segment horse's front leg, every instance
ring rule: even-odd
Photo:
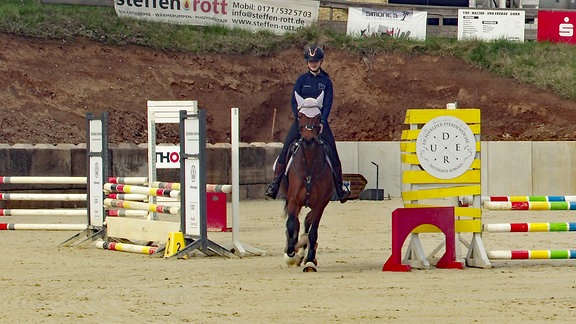
[[[323,213],[329,201],[328,199],[325,203],[310,210],[306,217],[304,221],[305,231],[308,237],[308,249],[307,254],[304,261],[304,272],[316,272],[316,266],[318,265],[316,255],[318,244],[318,232],[320,221],[323,215]]]
[[[318,227],[320,224],[320,219],[319,215],[315,215],[312,210],[306,217],[307,219],[310,215],[311,217],[310,227],[308,229],[308,252],[304,261],[304,272],[316,272],[316,266],[319,264],[316,260],[316,250],[318,247]]]
[[[286,239],[287,239],[284,258],[288,265],[300,265],[302,258],[296,254],[296,245],[298,241],[298,237],[300,229],[299,212],[300,214],[301,207],[296,204],[288,202],[287,206],[286,235]]]

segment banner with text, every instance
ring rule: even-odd
[[[465,9],[458,9],[458,40],[472,39],[476,39],[488,41],[492,40],[503,39],[514,41],[524,42],[525,26],[525,11],[520,10],[487,10]]]
[[[576,38],[574,34],[574,22],[576,22],[576,12],[570,11],[554,11],[538,10],[538,20],[537,41],[543,41],[558,42],[576,44]]]
[[[427,12],[405,11],[398,11],[382,9],[362,8],[349,8],[348,12],[347,35],[352,36],[365,37],[386,36],[424,40],[426,39],[426,34]]]
[[[226,26],[230,28],[241,28],[254,31],[266,30],[279,34],[296,30],[304,26],[308,26],[318,20],[319,1],[305,0],[195,0],[115,0],[114,8],[118,16],[125,17],[178,24],[204,26],[217,24]]]

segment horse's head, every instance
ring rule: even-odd
[[[298,104],[298,121],[301,138],[308,143],[312,142],[318,135],[320,131],[321,115],[321,111],[324,95],[324,91],[316,98],[302,98],[299,94],[295,92],[295,96]]]

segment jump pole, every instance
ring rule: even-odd
[[[156,253],[159,248],[154,246],[148,246],[132,244],[112,242],[109,242],[101,240],[96,240],[93,244],[97,247],[105,250],[126,252],[152,255]]]
[[[87,209],[0,209],[0,216],[87,216]]]
[[[15,223],[17,224],[4,223],[0,223],[0,230],[44,230],[61,231],[65,231],[72,230],[70,231],[85,230],[88,226],[85,224],[23,224]]]
[[[548,223],[544,222],[542,223],[501,223],[483,224],[483,232],[490,233],[524,233],[537,232],[541,233],[546,232],[576,232],[576,222],[552,222]],[[503,250],[487,251],[488,257],[493,260],[522,260],[545,259],[576,259],[576,250],[572,249],[536,250],[531,250],[524,249],[520,250]]]
[[[149,187],[141,187],[139,188],[156,189],[167,189],[171,190],[180,191],[180,183],[174,182],[166,182],[154,181],[147,186]],[[134,185],[144,185],[148,184],[147,177],[142,183],[131,183],[118,181],[121,179],[129,179],[131,178],[110,177],[107,184],[105,184],[105,187],[111,188],[113,187],[109,185],[120,185],[125,186],[121,188],[126,188],[126,185],[130,185],[137,190],[142,190],[134,187]],[[232,185],[228,184],[206,184],[207,192],[221,192],[231,194],[232,192]],[[124,190],[117,190],[121,187],[116,187],[115,192],[129,192]],[[148,197],[148,193],[146,190],[146,194]]]
[[[490,259],[501,260],[522,260],[545,259],[576,259],[576,250],[572,249],[568,249],[564,250],[521,250],[499,251],[489,251],[487,252]]]
[[[553,223],[505,223],[483,224],[483,232],[496,233],[523,232],[572,232],[576,231],[576,222],[555,222]]]
[[[87,205],[87,228],[81,232],[64,241],[60,245],[65,246],[78,245],[88,241],[92,241],[105,236],[105,226],[104,228],[105,214],[103,200],[104,193],[102,187],[109,171],[108,168],[109,162],[108,153],[108,112],[103,112],[100,117],[96,117],[91,113],[86,114],[87,145],[86,149],[87,155],[87,195],[88,200]]]
[[[62,177],[40,176],[36,177],[26,176],[0,176],[0,184],[86,184],[86,177]]]
[[[179,115],[180,123],[180,182],[184,189],[181,193],[181,218],[180,225],[184,238],[185,246],[170,257],[186,257],[192,250],[198,250],[207,255],[220,255],[230,257],[237,257],[232,252],[208,239],[207,234],[206,197],[206,110],[199,110],[195,113],[189,113],[185,110],[181,110]]]
[[[576,210],[576,201],[484,201],[482,206],[486,209],[491,210]]]
[[[146,177],[108,177],[108,183],[118,184],[137,185],[143,185],[148,183],[148,178]]]
[[[180,190],[158,188],[150,187],[146,187],[130,185],[116,184],[107,183],[103,185],[104,191],[113,192],[129,193],[138,194],[142,194],[148,196],[165,197],[176,198],[180,198]]]
[[[56,201],[86,201],[88,195],[84,194],[64,193],[60,194],[52,193],[0,193],[0,200],[7,201]]]
[[[565,202],[563,201],[570,202],[576,202],[576,196],[568,196],[560,195],[556,196],[552,195],[546,196],[492,196],[482,197],[482,201],[484,202],[488,201],[493,202]]]
[[[48,193],[0,193],[0,200],[7,201],[86,201],[86,194]],[[86,177],[67,177],[45,176],[0,176],[0,184],[23,184],[27,185],[34,184],[86,184]],[[0,216],[87,216],[87,209],[71,209],[67,208],[63,209],[10,209],[0,208]],[[0,230],[40,230],[63,231],[71,231],[86,230],[87,224],[36,224],[8,223],[0,223]]]

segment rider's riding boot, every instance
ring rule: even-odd
[[[350,194],[351,193],[349,188],[343,184],[341,168],[341,166],[338,166],[334,168],[334,175],[336,194],[338,197],[341,203],[345,203],[347,200]]]
[[[285,172],[285,164],[284,164],[277,162],[276,165],[274,172],[274,178],[273,182],[269,184],[265,193],[265,195],[273,199],[276,199],[280,186],[283,177]]]

